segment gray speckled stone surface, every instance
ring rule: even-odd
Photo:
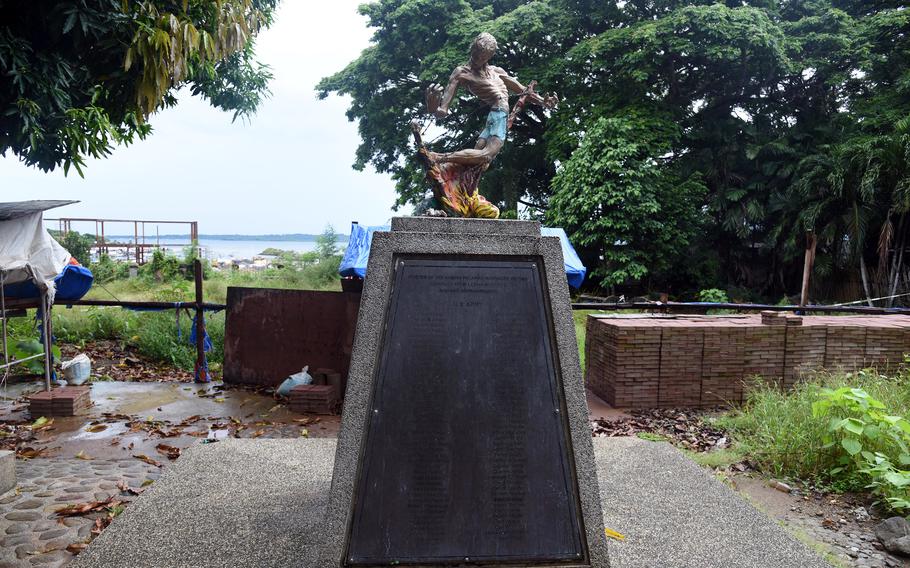
[[[0,495],[12,489],[16,486],[16,479],[15,456],[14,452],[7,450],[2,450],[0,453]]]
[[[460,234],[507,235],[514,236],[537,236],[541,234],[539,221],[490,219],[417,217],[411,217],[396,217],[392,219],[391,228],[393,232],[443,233]]]
[[[651,442],[636,438],[600,438],[595,440],[596,453],[606,526],[627,536],[624,542],[610,543],[611,562],[615,568],[832,568],[828,564],[769,517],[754,508],[744,499],[669,444]]]
[[[543,265],[545,290],[552,310],[557,374],[562,384],[569,421],[581,509],[589,556],[589,567],[602,568],[609,566],[603,528],[585,396],[560,240],[556,237],[541,237],[538,223],[461,219],[408,217],[392,219],[392,231],[375,233],[372,240],[367,274],[362,295],[347,388],[328,510],[324,525],[325,535],[321,563],[326,566],[340,566],[343,559],[367,421],[389,299],[395,254],[458,255],[479,255],[501,257],[537,257]],[[497,230],[531,233],[531,235],[493,234]],[[438,232],[411,232],[400,229],[434,229]],[[466,232],[473,227],[482,232]]]
[[[323,566],[317,559],[321,519],[327,502],[336,441],[331,439],[251,440],[227,439],[218,443],[191,447],[71,564],[73,568],[207,568],[237,567],[300,568]],[[610,541],[611,568],[832,568],[784,529],[670,445],[633,438],[597,438],[593,443],[606,526],[626,534],[625,542]]]

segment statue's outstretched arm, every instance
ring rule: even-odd
[[[426,95],[428,112],[440,118],[447,116],[448,112],[448,108],[456,93],[460,82],[461,68],[455,68],[444,91],[440,85],[435,83],[428,87]]]
[[[500,72],[500,77],[504,83],[511,92],[518,93],[523,93],[526,89],[526,87],[520,83],[520,81],[516,78],[509,76],[506,72],[499,68]]]

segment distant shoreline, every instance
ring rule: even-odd
[[[200,234],[197,239],[202,240],[237,241],[262,241],[285,242],[314,242],[322,235],[306,234],[278,234],[256,235],[228,234]],[[189,234],[159,234],[154,236],[146,235],[146,241],[152,238],[159,239],[189,239]],[[106,239],[123,239],[132,240],[135,235],[108,235]],[[337,239],[339,243],[345,243],[349,241],[349,235],[338,234]]]

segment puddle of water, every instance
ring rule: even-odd
[[[207,437],[209,439],[218,440],[222,440],[227,438],[229,434],[230,430],[228,429],[217,429],[213,430],[210,430]]]
[[[127,432],[127,428],[125,424],[113,423],[109,423],[105,429],[98,432],[91,432],[86,429],[83,429],[77,433],[73,434],[70,438],[72,440],[94,440],[113,437]],[[85,428],[89,428],[92,426],[88,426]]]

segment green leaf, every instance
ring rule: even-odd
[[[853,418],[848,418],[843,421],[843,428],[848,431],[859,436],[862,435],[865,425],[863,421]]]
[[[862,443],[858,440],[851,437],[846,437],[841,442],[842,447],[852,456],[854,456],[859,453],[862,449]]]
[[[886,481],[897,487],[904,487],[910,484],[910,476],[902,472],[895,471],[887,473],[883,476]]]

